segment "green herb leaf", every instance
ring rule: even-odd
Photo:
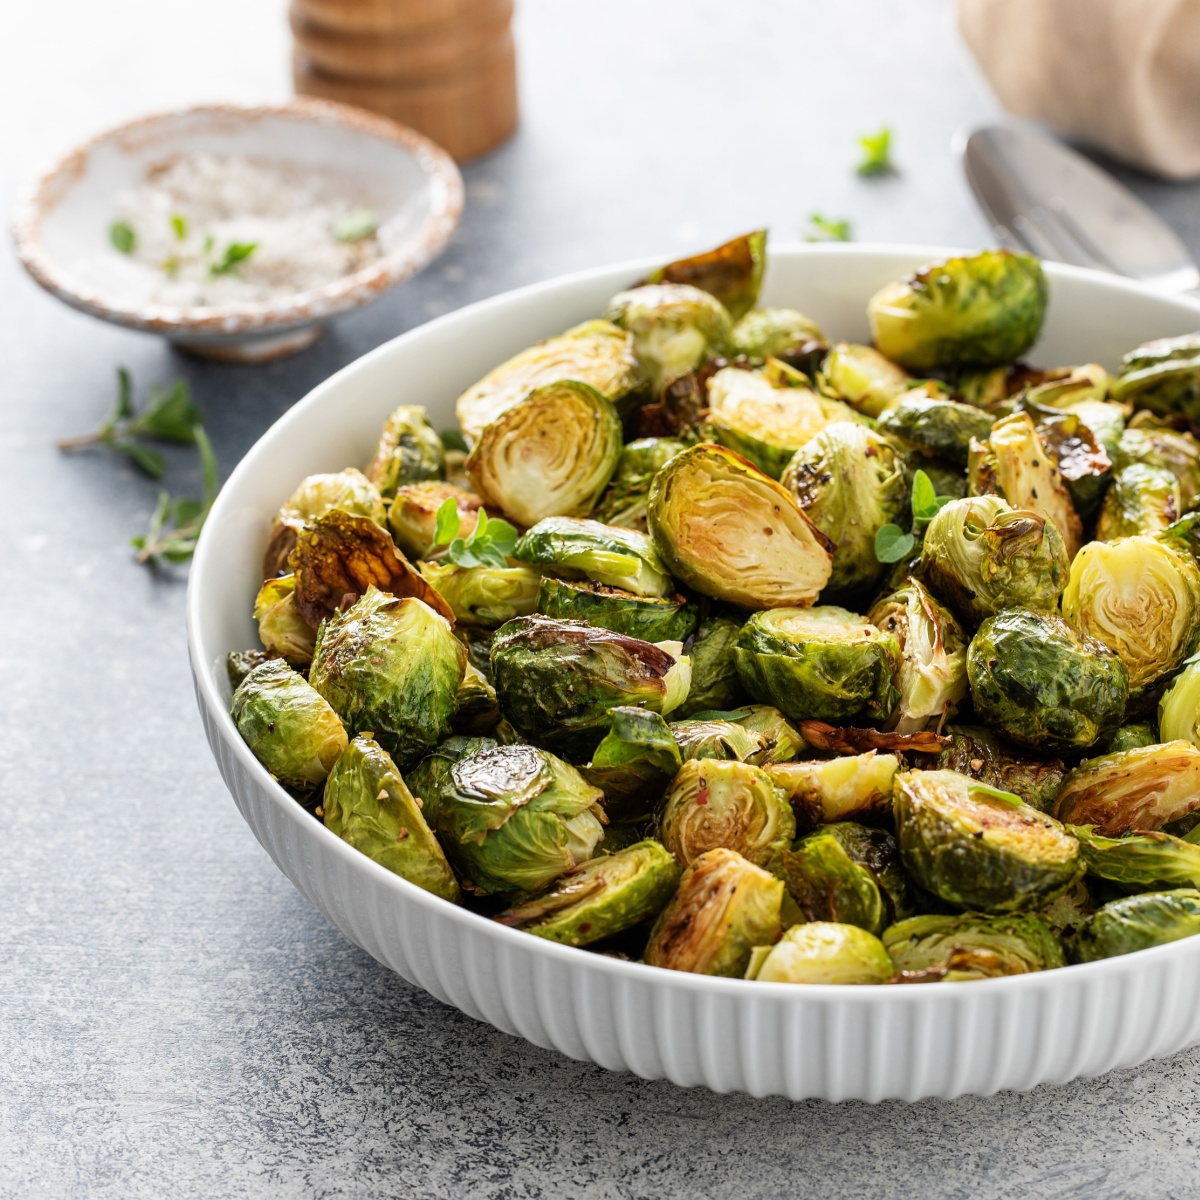
[[[456,502],[452,497],[448,497],[439,507],[436,516],[435,545],[447,545],[457,539],[461,521]]]
[[[208,273],[212,276],[218,276],[233,273],[238,266],[249,258],[258,249],[258,243],[240,243],[234,242],[227,246],[222,257],[217,262],[210,265]]]
[[[166,464],[164,456],[158,451],[152,448],[133,441],[115,443],[115,448],[121,452],[146,475],[155,480],[160,479],[165,472]]]
[[[137,244],[137,236],[133,227],[126,222],[118,220],[111,223],[108,230],[110,243],[121,253],[128,255],[133,253]]]
[[[378,221],[375,213],[370,207],[361,207],[350,211],[335,220],[333,228],[336,239],[342,242],[354,242],[369,236],[375,232],[378,227]]]
[[[814,212],[809,218],[810,231],[805,239],[810,242],[832,241],[847,242],[852,241],[852,233],[850,221],[830,219]]]
[[[894,563],[900,561],[910,554],[914,548],[916,540],[912,533],[907,533],[895,524],[886,524],[878,530],[875,537],[875,552],[877,560],[882,563]]]
[[[469,448],[462,433],[456,429],[448,429],[441,432],[440,436],[444,449],[448,451],[459,451],[467,454]]]
[[[931,480],[923,470],[917,470],[914,475],[911,499],[914,533],[922,530],[953,497],[937,495]]]
[[[875,176],[894,172],[895,169],[890,157],[891,141],[891,129],[885,126],[876,133],[863,135],[857,139],[863,153],[863,157],[856,169],[860,175]]]
[[[126,432],[181,444],[191,444],[195,439],[195,431],[202,423],[202,414],[191,400],[189,387],[186,380],[180,378],[165,393],[156,386],[152,391],[151,401],[145,410],[132,420]]]
[[[447,556],[455,564],[466,568],[485,566],[501,568],[506,567],[508,558],[515,546],[517,532],[509,522],[499,518],[489,519],[485,510],[481,508],[478,512],[475,528],[467,539],[456,537],[449,545]]]
[[[1014,807],[1021,807],[1024,803],[1023,799],[1014,793],[999,789],[978,781],[972,781],[968,789],[970,794],[980,793],[994,799],[1001,801]]]
[[[133,404],[133,386],[131,374],[126,368],[120,366],[117,370],[118,383],[117,399],[113,416],[109,419],[111,423],[115,425],[117,421],[132,417],[134,411]]]
[[[172,214],[169,219],[171,227],[178,241],[184,241],[188,233],[188,223],[186,218],[180,214]]]
[[[155,565],[161,562],[179,563],[191,558],[218,490],[218,470],[212,446],[202,426],[194,428],[194,440],[200,452],[203,494],[200,500],[188,497],[172,498],[167,491],[161,492],[146,533],[130,540],[137,550],[136,562]]]

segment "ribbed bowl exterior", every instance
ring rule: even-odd
[[[425,893],[347,846],[287,795],[255,761],[230,720],[222,656],[253,636],[246,610],[271,515],[303,474],[364,460],[377,421],[352,437],[344,431],[367,411],[380,418],[395,402],[395,375],[403,371],[419,403],[421,387],[451,395],[501,357],[603,307],[603,299],[651,265],[638,263],[543,285],[478,305],[390,343],[328,381],[268,432],[230,479],[209,519],[193,568],[189,596],[189,642],[200,714],[219,769],[244,818],[278,867],[347,937],[400,976],[469,1015],[544,1047],[643,1077],[756,1095],[876,1101],[1019,1090],[1130,1065],[1200,1042],[1200,936],[1129,956],[1032,975],[960,984],[878,987],[754,984],[667,971],[563,947],[504,927]],[[1130,329],[1117,346],[1198,325],[1198,306],[1150,295],[1128,283],[1054,267],[1052,286],[1088,309],[1098,337]],[[797,303],[791,296],[848,290],[858,306],[877,284],[934,255],[927,250],[785,251],[771,303]],[[1092,342],[1066,328],[1048,337],[1056,361],[1087,361]],[[455,354],[449,384],[439,369],[420,375],[417,364]],[[496,339],[486,337],[507,308],[518,314]],[[837,330],[840,312],[827,316],[818,305],[814,315]],[[478,361],[463,360],[462,346],[472,345]]]

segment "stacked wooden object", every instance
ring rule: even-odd
[[[367,108],[410,126],[433,139],[461,161],[493,149],[511,134],[518,120],[514,46],[511,31],[513,0],[291,0],[290,19],[295,41],[293,66],[295,91]]]

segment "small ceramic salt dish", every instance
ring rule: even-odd
[[[284,104],[253,107],[208,105],[142,118],[100,135],[66,155],[31,187],[12,221],[18,259],[38,284],[74,308],[125,327],[157,333],[189,352],[239,362],[264,361],[298,351],[315,341],[328,318],[367,303],[428,265],[444,249],[460,218],[463,200],[461,175],[446,151],[411,129],[353,107],[301,97]],[[280,180],[276,241],[255,242],[253,213],[241,224],[229,208],[243,194],[251,205]],[[154,190],[162,180],[185,181],[194,195],[188,217],[170,209],[170,193]],[[202,221],[206,212],[225,218],[208,233]],[[206,177],[214,179],[214,197],[202,194]],[[124,220],[123,214],[140,204],[138,220]],[[235,240],[238,228],[251,229],[245,240]],[[294,196],[299,213],[285,212]]]

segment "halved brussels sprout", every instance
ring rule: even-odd
[[[547,577],[542,579],[537,604],[537,611],[548,617],[565,620],[578,620],[649,642],[686,641],[695,631],[699,617],[698,610],[679,595],[668,598],[646,597],[601,584],[579,583]]]
[[[474,531],[482,501],[474,493],[450,483],[433,480],[397,487],[387,513],[388,528],[401,551],[411,559],[427,558],[436,548],[437,513],[446,499],[454,499],[459,519],[459,535],[466,538]]]
[[[641,820],[648,817],[661,799],[669,783],[681,766],[682,758],[672,730],[658,714],[639,708],[623,706],[609,710],[610,729],[594,752],[590,763],[580,771],[587,780],[604,791],[606,810],[613,819],[627,821]]]
[[[1069,558],[1073,558],[1082,544],[1082,524],[1053,457],[1040,439],[1032,418],[1028,413],[1020,411],[994,424],[986,440],[972,443],[969,464],[970,493],[974,495],[999,494],[1015,507],[1038,513],[1053,523],[1062,536]]]
[[[503,715],[524,737],[574,758],[586,760],[609,729],[613,707],[640,706],[666,716],[686,697],[691,666],[678,643],[664,643],[665,648],[575,621],[560,621],[537,615],[515,619],[497,631],[492,648],[493,676]]]
[[[1135,415],[1129,427],[1122,433],[1113,461],[1116,469],[1121,470],[1135,463],[1168,469],[1175,475],[1180,487],[1181,511],[1188,512],[1200,505],[1200,442],[1189,433],[1137,423],[1140,418],[1149,415],[1143,412]]]
[[[919,450],[962,466],[968,465],[971,440],[982,441],[987,439],[993,426],[994,417],[980,409],[945,398],[928,396],[924,391],[908,391],[878,416],[877,429]]]
[[[967,693],[966,656],[967,640],[960,626],[948,609],[939,604],[919,582],[910,578],[902,587],[873,605],[867,620],[882,632],[894,636],[902,657],[894,681],[900,696],[888,724],[899,733],[917,732],[939,723],[963,701]]]
[[[463,434],[469,444],[477,443],[485,428],[534,390],[561,380],[576,380],[588,385],[618,406],[625,397],[641,386],[643,378],[633,351],[633,341],[629,334],[607,321],[593,320],[574,327],[561,335],[536,344],[503,363],[462,394],[456,402],[456,415]]]
[[[773,705],[795,720],[863,717],[887,719],[898,698],[892,681],[901,663],[897,638],[878,629],[865,618],[833,605],[808,609],[796,608],[771,609],[754,614],[744,625],[737,642],[737,666],[744,689],[756,700]]]
[[[890,957],[877,937],[856,925],[819,921],[792,926],[773,947],[756,947],[745,975],[745,979],[776,983],[859,985],[882,984],[889,982],[894,972]]]
[[[266,579],[256,597],[253,615],[258,624],[260,641],[271,654],[285,659],[292,665],[307,666],[311,659],[316,635],[314,629],[302,617],[297,607],[295,597],[295,579],[293,574]]]
[[[789,891],[808,921],[831,921],[855,925],[877,935],[890,924],[914,911],[912,893],[900,862],[898,846],[891,834],[881,829],[871,829],[853,822],[840,822],[819,827],[782,853],[782,874]]]
[[[226,657],[226,673],[232,690],[235,691],[254,668],[276,657],[266,651],[252,649],[243,651],[230,651]]]
[[[946,731],[951,740],[939,755],[936,764],[938,768],[956,771],[997,789],[1015,794],[1027,804],[1043,812],[1051,812],[1066,771],[1061,760],[1034,758],[1007,745],[990,730],[972,726],[951,726]]]
[[[1066,965],[1061,944],[1050,924],[1039,915],[993,916],[969,913],[957,916],[919,915],[900,922],[884,932],[883,943],[903,981],[963,981],[1022,974]]]
[[[1158,707],[1158,736],[1164,742],[1179,740],[1188,741],[1200,748],[1200,661],[1189,661],[1176,677],[1160,699]]]
[[[686,867],[708,851],[720,847],[736,851],[749,861],[770,868],[778,863],[780,853],[796,834],[795,819],[784,793],[765,771],[746,762],[690,759],[681,766],[669,790],[659,821],[659,835],[664,845]]]
[[[688,443],[676,437],[644,437],[628,443],[624,447],[611,483],[593,513],[595,519],[606,525],[623,527],[646,532],[646,501],[653,476],[667,461],[687,448]]]
[[[762,747],[747,760],[762,766],[778,762],[790,761],[807,748],[805,740],[779,709],[769,705],[760,704],[746,706],[719,714],[714,713],[698,714],[703,717],[718,717],[738,725],[747,731],[764,739]]]
[[[1091,962],[1161,945],[1200,933],[1200,889],[1180,888],[1130,896],[1110,901],[1095,912],[1075,934],[1071,943],[1075,959],[1080,962]]]
[[[1105,644],[1058,617],[1022,609],[1008,609],[984,622],[969,645],[967,668],[976,715],[1013,741],[1035,749],[1082,750],[1111,735],[1121,723],[1129,690],[1129,673],[1121,661]]]
[[[1200,571],[1191,555],[1151,536],[1139,535],[1108,543],[1094,542],[1084,547],[1073,563],[1062,603],[1064,617],[1079,630],[1105,644],[1128,668],[1131,692],[1140,693],[1176,671],[1190,651],[1200,625]]]
[[[368,479],[377,486],[384,499],[391,498],[399,486],[429,480],[441,480],[445,474],[445,452],[440,436],[429,423],[424,407],[401,405],[386,419],[373,457],[365,472]]]
[[[732,325],[729,313],[712,294],[685,284],[664,283],[644,285],[619,293],[609,303],[604,317],[631,334],[636,358],[648,375],[653,390],[658,391],[668,382],[698,367],[712,356],[728,352],[731,346]]]
[[[322,797],[323,821],[327,828],[380,865],[424,889],[456,904],[460,899],[460,889],[438,841],[423,817],[420,803],[412,795],[388,753],[368,735],[358,735],[348,746],[331,769]]]
[[[824,390],[847,401],[859,412],[871,418],[877,418],[907,390],[912,380],[904,370],[871,347],[841,342],[832,346],[821,367],[817,380]]]
[[[525,744],[488,748],[456,759],[443,779],[433,813],[436,830],[450,859],[475,886],[488,893],[538,892],[578,864],[591,859],[603,835],[602,793],[583,778],[576,769],[546,752]]]
[[[731,240],[709,251],[671,262],[655,271],[644,282],[648,284],[686,284],[709,293],[721,302],[735,321],[756,304],[766,260],[767,230],[758,230]]]
[[[831,577],[833,546],[801,510],[790,493],[739,456],[722,447],[702,443],[675,457],[654,477],[648,501],[648,524],[655,543],[672,574],[686,585],[710,597],[748,608],[764,608],[812,604]]]
[[[1179,886],[1200,888],[1200,846],[1160,831],[1138,831],[1129,833],[1120,838],[1109,838],[1098,834],[1089,826],[1072,826],[1067,827],[1080,842],[1083,861],[1090,875],[1139,891],[1158,887]]]
[[[896,754],[882,754],[873,751],[821,760],[772,764],[767,771],[786,792],[801,825],[805,827],[854,819],[877,822],[890,816],[895,777],[900,765]]]
[[[1004,364],[1021,357],[1034,343],[1040,331],[1048,298],[1047,284],[1040,262],[1031,256],[993,249],[968,257],[955,257],[927,266],[902,280],[885,286],[870,300],[868,308],[874,344],[885,356],[913,372],[963,364],[983,365]]]
[[[406,783],[412,793],[420,801],[424,818],[432,829],[437,829],[437,810],[443,790],[447,784],[452,765],[461,759],[496,747],[498,743],[495,738],[463,735],[457,734],[446,739],[406,774]]]
[[[897,522],[909,503],[909,490],[904,463],[890,443],[861,423],[833,422],[799,448],[786,467],[781,480],[819,530],[835,543],[832,572],[825,591],[839,596],[860,593],[876,584],[884,568],[875,554],[875,538],[880,527]]]
[[[325,621],[318,632],[309,679],[354,734],[370,730],[403,770],[415,763],[449,733],[466,664],[466,650],[445,619],[415,597],[398,598],[371,587],[355,604]]]
[[[1057,528],[1038,513],[1014,508],[998,496],[968,497],[945,505],[927,526],[921,552],[921,573],[930,590],[972,626],[1004,608],[1020,607],[1054,613],[1067,582],[1070,565],[1062,538]]]
[[[381,525],[385,523],[385,509],[378,490],[358,469],[350,468],[340,472],[307,476],[279,511],[274,521],[270,540],[264,556],[264,578],[270,578],[288,571],[288,561],[299,532],[307,524],[334,509],[371,519]]]
[[[240,734],[259,761],[282,785],[300,792],[308,792],[320,785],[347,744],[346,731],[334,710],[308,682],[281,659],[273,659],[252,668],[233,694],[231,714]]]
[[[485,428],[465,464],[476,489],[487,505],[498,507],[523,526],[530,526],[547,517],[559,515],[587,515],[598,501],[614,471],[622,446],[621,420],[610,402],[597,390],[582,382],[563,380],[534,389]]]
[[[507,910],[495,919],[499,922],[565,945],[584,946],[622,932],[656,916],[674,893],[681,869],[659,842],[647,838],[613,854],[604,854],[570,870],[545,894]]]
[[[455,714],[453,724],[456,733],[474,736],[483,736],[491,733],[501,718],[496,693],[487,677],[468,661],[463,680],[457,692]]]
[[[528,615],[536,611],[542,578],[538,571],[523,565],[500,567],[483,566],[461,567],[451,563],[420,562],[419,570],[450,608],[456,621],[468,625],[493,629],[519,616]]]
[[[1110,479],[1112,462],[1106,445],[1077,411],[1048,408],[1025,401],[1025,409],[1034,417],[1038,439],[1052,457],[1076,513],[1086,523],[1091,521],[1098,511]],[[1092,407],[1107,409],[1107,404],[1092,402]],[[1118,418],[1123,426],[1123,419],[1118,411]]]
[[[1113,386],[1113,398],[1164,416],[1183,415],[1193,422],[1200,420],[1200,332],[1179,337],[1156,340],[1138,347],[1124,356],[1119,374]]]
[[[631,529],[606,526],[596,521],[567,517],[549,517],[537,523],[515,542],[512,558],[537,567],[548,573],[570,579],[586,579],[641,596],[664,598],[675,595],[674,584],[650,537]]]
[[[742,726],[726,719],[709,717],[672,722],[670,729],[684,761],[704,759],[751,761],[758,763],[767,749],[768,739],[766,735],[746,729]]]
[[[829,343],[816,323],[793,308],[755,308],[747,312],[735,324],[732,333],[732,348],[734,353],[755,361],[773,358],[805,371],[829,349]]]
[[[1138,463],[1130,465],[1115,473],[1104,499],[1096,529],[1096,540],[1106,542],[1140,534],[1155,534],[1165,529],[1178,519],[1182,501],[1178,482],[1172,472],[1165,468]]]
[[[895,780],[894,809],[898,841],[905,867],[917,884],[952,905],[994,914],[1035,910],[1066,889],[1081,871],[1079,843],[1052,817],[953,770],[901,771]]]
[[[707,711],[725,711],[739,704],[744,695],[737,673],[736,656],[736,641],[743,622],[726,616],[712,615],[701,621],[691,646],[692,681],[688,696],[676,713],[682,719]]]
[[[722,848],[710,850],[685,869],[675,894],[655,923],[644,957],[648,965],[703,974],[738,978],[744,975],[754,947],[773,944],[781,935],[780,913],[785,891],[783,881],[744,859],[738,852]]]
[[[1200,810],[1200,751],[1188,741],[1178,740],[1150,746],[1108,754],[1089,759],[1066,775],[1056,801],[1056,817],[1067,824],[1092,826],[1096,835],[1118,838],[1131,830],[1154,831]]]

